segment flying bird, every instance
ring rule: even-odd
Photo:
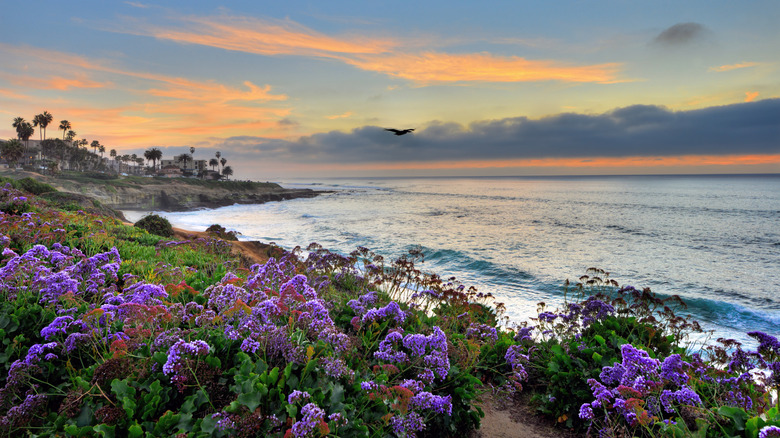
[[[387,131],[393,132],[396,136],[399,136],[407,134],[415,130],[416,129],[407,129],[401,130],[390,128],[385,128],[386,132]]]

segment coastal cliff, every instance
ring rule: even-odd
[[[236,204],[255,204],[299,198],[309,198],[324,193],[307,189],[286,189],[275,183],[265,183],[242,181],[208,181],[180,178],[154,178],[132,177],[108,178],[101,175],[63,175],[55,177],[36,173],[12,169],[1,169],[0,175],[17,179],[30,177],[50,185],[61,192],[77,194],[97,200],[103,205],[118,210],[137,210],[182,211],[204,208],[214,208]]]

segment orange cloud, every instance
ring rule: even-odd
[[[751,102],[755,100],[759,95],[759,92],[746,92],[745,102]]]
[[[147,92],[155,96],[166,97],[177,99],[197,101],[226,102],[237,101],[252,102],[277,101],[286,100],[288,96],[270,94],[271,87],[267,85],[263,87],[258,86],[247,80],[242,84],[247,87],[249,91],[246,91],[212,82],[198,82],[176,78],[177,79],[163,79],[167,84],[166,89],[151,89]]]
[[[544,168],[558,167],[575,169],[580,168],[655,168],[721,166],[758,165],[780,165],[780,154],[767,154],[763,155],[715,155],[707,156],[693,155],[670,157],[659,156],[655,157],[620,157],[616,158],[606,157],[554,158],[503,160],[482,160],[460,161],[381,163],[335,165],[334,168],[344,170],[361,170],[372,169],[381,170],[470,169],[539,167]]]
[[[72,77],[66,78],[61,76],[43,77],[4,74],[0,76],[21,86],[38,89],[67,89],[75,87],[106,87],[118,83],[131,92],[144,97],[140,101],[122,106],[110,107],[100,106],[75,108],[63,103],[56,112],[78,122],[78,129],[82,134],[99,137],[105,143],[118,143],[136,147],[151,142],[158,144],[179,144],[201,140],[203,136],[226,137],[260,132],[271,138],[279,129],[278,120],[288,115],[291,109],[267,106],[272,103],[288,100],[285,94],[272,94],[270,85],[260,86],[246,80],[240,88],[211,81],[200,81],[132,70],[113,65],[108,62],[60,52],[35,48],[10,46],[0,43],[0,51],[24,57],[26,63],[35,66],[35,73],[45,68],[72,72]],[[120,77],[112,82],[100,82],[89,77],[95,75]],[[140,81],[127,81],[129,77]],[[9,97],[14,96],[9,93],[1,93]]]
[[[745,62],[729,65],[725,65],[714,67],[709,68],[709,71],[720,72],[724,72],[733,70],[738,69],[753,67],[760,65],[760,63],[754,62]]]
[[[349,37],[332,37],[316,32],[301,25],[288,20],[264,20],[246,17],[219,16],[221,17],[190,17],[182,19],[193,28],[185,30],[173,30],[150,26],[141,26],[142,31],[132,30],[127,33],[147,33],[157,38],[170,40],[182,43],[196,44],[236,51],[265,55],[277,55],[281,54],[332,57],[339,54],[380,53],[391,49],[396,43],[388,39]]]
[[[611,63],[583,66],[575,66],[548,60],[529,60],[519,57],[500,57],[488,53],[468,54],[452,54],[429,52],[421,55],[407,54],[368,56],[361,56],[354,59],[345,59],[345,62],[365,70],[378,72],[424,84],[467,81],[508,82],[549,81],[611,83],[619,81],[617,77],[621,64]]]
[[[43,78],[38,78],[30,76],[0,75],[13,84],[22,87],[38,89],[43,89],[66,90],[74,88],[102,88],[113,85],[109,82],[100,82],[88,79],[82,75],[77,75],[81,77],[68,78],[60,76],[56,76]]]
[[[176,30],[137,24],[128,33],[148,35],[181,43],[194,44],[261,55],[297,55],[323,57],[336,59],[361,69],[410,80],[420,84],[442,83],[468,81],[510,82],[549,81],[612,83],[619,82],[617,75],[622,65],[618,63],[579,66],[548,60],[528,60],[517,56],[508,57],[496,56],[488,53],[452,54],[431,52],[419,54],[404,53],[401,42],[393,39],[348,37],[334,37],[322,34],[289,20],[275,21],[241,17],[221,16],[217,17],[190,17],[182,20],[193,29]]]
[[[333,120],[338,119],[351,117],[354,114],[350,111],[348,111],[342,114],[338,115],[336,115],[326,116],[327,119]]]

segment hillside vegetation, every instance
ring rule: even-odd
[[[686,349],[688,336],[699,329],[696,323],[674,314],[683,304],[676,298],[661,300],[647,289],[621,288],[603,271],[592,269],[575,285],[565,285],[569,299],[561,309],[544,308],[529,324],[511,325],[502,316],[503,306],[485,294],[420,269],[424,254],[414,251],[392,262],[362,247],[347,255],[335,254],[315,244],[248,267],[231,254],[231,244],[215,237],[172,241],[106,216],[62,208],[9,182],[0,191],[0,421],[0,436],[203,437],[207,436],[346,437],[456,437],[479,427],[483,414],[478,401],[481,393],[513,402],[521,390],[531,393],[534,408],[563,430],[596,436],[770,436],[780,429],[777,401],[770,396],[780,380],[780,342],[768,334],[753,332],[760,346],[753,352],[731,342],[694,351]]]

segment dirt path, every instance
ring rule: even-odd
[[[479,430],[472,432],[469,438],[574,438],[580,436],[572,433],[562,428],[558,428],[536,414],[533,408],[528,405],[528,396],[521,395],[509,401],[496,398],[486,393],[480,400],[485,416],[481,421],[481,426]]]

